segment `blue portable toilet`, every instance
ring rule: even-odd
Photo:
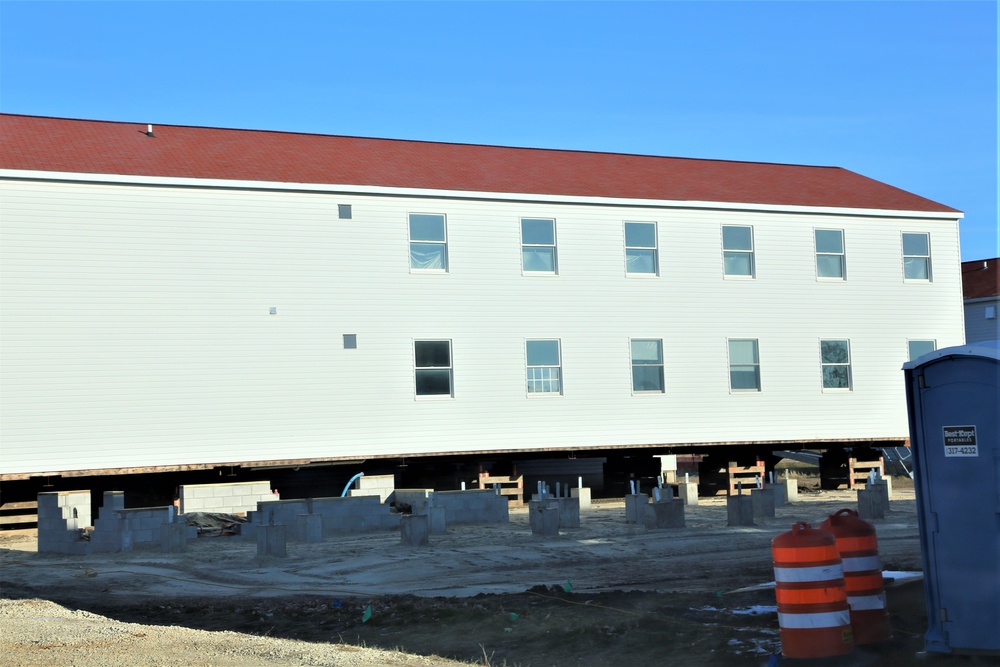
[[[997,416],[1000,411],[1000,341],[990,341],[941,349],[904,364],[908,408],[928,621],[924,649],[941,653],[1000,654],[1000,435]]]

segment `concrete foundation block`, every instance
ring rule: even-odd
[[[648,504],[646,514],[644,518],[644,524],[647,529],[657,529],[680,528],[685,527],[684,500],[679,498],[672,498]]]
[[[696,506],[699,504],[698,495],[698,487],[697,483],[689,482],[681,482],[676,485],[677,489],[677,497],[681,499],[685,504],[685,506]]]
[[[727,497],[727,525],[731,527],[740,526],[754,526],[753,500],[750,495],[740,495],[732,495]]]
[[[99,511],[99,512],[106,510],[109,512],[124,511],[124,492],[120,491],[107,491],[103,493],[102,502],[102,506]]]
[[[240,525],[240,536],[243,541],[255,542],[257,539],[257,530],[260,524],[249,522]]]
[[[558,507],[549,505],[544,501],[531,501],[529,504],[529,521],[533,535],[546,536],[557,536],[559,533],[559,511]]]
[[[578,498],[559,498],[557,501],[557,508],[559,512],[559,529],[565,529],[580,528],[580,502]]]
[[[276,557],[282,558],[287,557],[287,552],[286,548],[287,540],[287,530],[285,525],[259,525],[256,530],[257,544],[257,552],[258,556]]]
[[[887,512],[892,495],[891,480],[888,478],[880,478],[879,480],[871,484],[866,485],[867,488],[877,492],[882,496]]]
[[[784,506],[787,504],[787,487],[780,483],[768,488],[772,488],[774,495],[774,503],[776,509]]]
[[[880,519],[884,518],[888,507],[884,492],[880,489],[863,489],[857,491],[858,503],[858,516],[862,519],[868,520],[873,519]]]
[[[131,531],[131,538],[134,544],[140,544],[147,545],[154,542],[154,530],[140,529]]]
[[[646,507],[649,502],[649,496],[646,494],[629,494],[625,496],[626,523],[643,523],[646,513]]]
[[[187,546],[187,536],[186,525],[182,523],[164,523],[160,529],[160,544],[162,553],[181,553],[185,551]]]
[[[45,492],[37,494],[38,508],[38,548],[40,552],[71,553],[81,553],[79,542],[86,553],[87,543],[80,540],[80,529],[89,526],[91,521],[90,498],[90,491],[65,491],[63,492]]]
[[[270,482],[258,481],[195,485],[181,485],[178,502],[181,514],[199,511],[211,511],[229,513],[247,512],[255,508],[259,502],[279,499],[278,495],[270,493]]]
[[[428,507],[426,510],[430,525],[430,533],[433,535],[446,533],[446,509],[442,507]]]
[[[297,516],[296,527],[296,537],[297,541],[308,543],[317,543],[322,542],[323,536],[323,525],[322,516],[317,514],[301,514]]]
[[[752,489],[749,494],[753,509],[753,515],[756,520],[762,520],[775,517],[775,496],[773,488],[763,488],[759,489]]]
[[[578,499],[580,509],[591,509],[591,489],[588,487],[575,487],[570,489],[570,497]]]
[[[786,503],[790,504],[798,501],[798,479],[787,478],[778,482],[785,490],[785,495]]]
[[[400,524],[401,544],[408,546],[429,546],[430,522],[429,515],[402,515]]]

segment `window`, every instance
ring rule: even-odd
[[[357,334],[343,334],[343,343],[344,349],[357,349]]]
[[[527,390],[529,394],[561,394],[561,370],[560,345],[558,340],[527,340],[526,345],[527,375]]]
[[[755,273],[754,260],[753,237],[752,226],[723,226],[724,272],[726,276],[741,277],[754,277]]]
[[[338,215],[339,219],[352,219],[352,206],[349,204],[338,204]]]
[[[929,235],[925,233],[902,233],[904,276],[905,280],[920,280],[929,281],[931,277],[931,261],[929,243]]]
[[[821,340],[821,358],[824,389],[851,389],[851,370],[849,340]]]
[[[422,341],[414,341],[415,377],[416,392],[417,396],[449,396],[453,395],[452,380],[451,342],[447,340],[426,340]]]
[[[908,360],[911,361],[936,350],[936,340],[908,340]]]
[[[729,370],[731,391],[761,391],[760,372],[757,339],[730,339],[728,343],[729,351]]]
[[[631,339],[632,384],[634,392],[664,392],[664,368],[662,352],[662,341],[658,339]]]
[[[521,218],[522,262],[523,271],[539,273],[557,273],[557,259],[555,229],[555,219],[546,219]]]
[[[448,271],[448,264],[445,216],[437,214],[409,214],[410,255],[410,269],[444,271]]]
[[[815,240],[817,275],[820,278],[846,279],[846,262],[844,246],[844,235],[842,230],[816,229],[815,234]]]
[[[626,273],[630,275],[656,275],[658,271],[657,230],[656,223],[636,222],[625,222],[625,231]]]

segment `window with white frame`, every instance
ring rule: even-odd
[[[931,277],[931,260],[929,234],[925,233],[902,233],[902,242],[904,273],[905,280],[920,280],[929,281]]]
[[[912,340],[908,340],[908,360],[911,361],[936,350],[936,340]]]
[[[839,389],[850,390],[852,386],[852,378],[849,340],[843,339],[820,340],[823,389]]]
[[[728,339],[729,355],[729,371],[731,392],[761,391],[760,369],[757,339]]]
[[[752,226],[732,226],[728,225],[722,227],[724,264],[724,274],[728,277],[754,277],[755,273],[753,230]]]
[[[527,384],[527,393],[532,394],[558,394],[562,393],[560,343],[558,339],[551,339],[547,340],[526,340]]]
[[[524,272],[541,273],[557,273],[557,255],[555,223],[555,219],[521,218],[522,266]]]
[[[415,376],[416,396],[453,396],[453,375],[451,345],[451,340],[416,340],[414,344]]]
[[[448,268],[447,236],[445,215],[440,214],[432,214],[414,213],[409,215],[410,265],[411,269],[447,272]]]
[[[844,243],[844,234],[842,230],[828,229],[815,229],[815,241],[817,276],[821,278],[846,280],[846,257]]]
[[[664,366],[662,350],[662,341],[658,339],[631,339],[631,348],[632,383],[634,392],[664,392]]]
[[[631,275],[658,275],[657,226],[655,222],[625,222],[625,231],[626,274]]]

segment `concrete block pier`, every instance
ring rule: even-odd
[[[258,525],[256,529],[257,545],[257,555],[263,557],[273,557],[282,558],[287,557],[286,542],[287,544],[287,529],[285,525]]]
[[[658,529],[681,528],[685,527],[685,502],[679,498],[666,498],[659,501],[648,504],[644,523],[647,529]]]
[[[430,526],[430,520],[428,515],[405,515],[401,517],[400,531],[401,537],[401,544],[408,546],[425,546],[429,545]]]
[[[740,526],[754,526],[753,500],[750,495],[739,494],[727,496],[727,525],[731,527]]]
[[[559,517],[560,511],[558,505],[550,500],[533,500],[529,502],[529,522],[531,529],[533,535],[546,536],[557,536],[559,533]]]
[[[644,522],[647,506],[649,503],[649,495],[642,493],[630,494],[625,496],[625,503],[626,523],[640,524]]]

